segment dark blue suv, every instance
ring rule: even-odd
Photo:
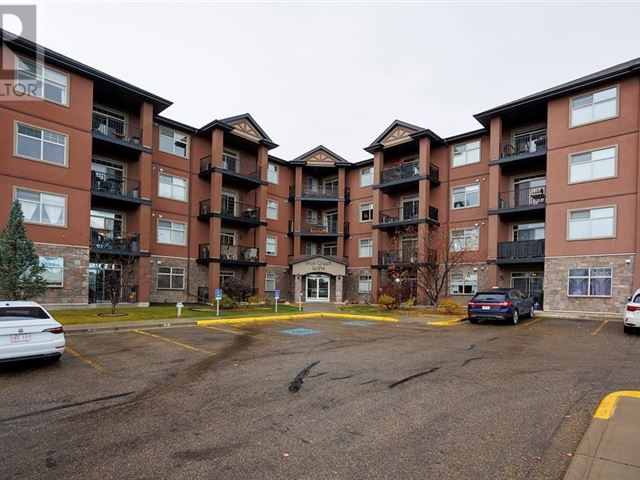
[[[482,319],[487,319],[508,321],[514,324],[518,323],[520,317],[532,318],[534,310],[533,307],[533,299],[528,297],[517,289],[507,288],[497,288],[489,291],[477,292],[473,298],[468,302],[468,316],[470,323],[476,324]]]

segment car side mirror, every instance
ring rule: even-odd
[[[627,299],[628,302],[631,302],[632,298],[631,296],[628,296]]]

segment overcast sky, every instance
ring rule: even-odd
[[[186,3],[39,2],[37,42],[175,102],[162,115],[198,127],[212,120],[249,111],[279,147],[271,153],[288,160],[321,143],[352,162],[368,157],[363,149],[396,118],[428,128],[444,137],[479,128],[472,114],[585,74],[640,56],[640,3],[556,3],[456,3]]]

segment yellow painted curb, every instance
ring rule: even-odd
[[[397,323],[398,319],[390,317],[367,315],[341,314],[335,313],[307,313],[305,314],[273,315],[268,316],[224,318],[207,320],[201,320],[196,322],[197,325],[213,325],[234,323],[236,324],[265,321],[281,321],[297,319],[314,318],[342,318],[367,320]]]
[[[458,324],[465,320],[464,318],[462,319],[456,319],[443,321],[439,321],[427,322],[428,325],[443,326],[450,326]]]
[[[614,412],[619,398],[624,397],[636,398],[640,399],[640,391],[617,391],[609,394],[601,401],[593,416],[594,419],[601,419],[606,420],[610,419]]]

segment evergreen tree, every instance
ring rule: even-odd
[[[6,227],[0,234],[0,300],[26,300],[43,293],[46,287],[46,282],[42,275],[46,269],[41,265],[33,243],[27,236],[23,223],[24,218],[20,204],[16,199],[12,206]]]

